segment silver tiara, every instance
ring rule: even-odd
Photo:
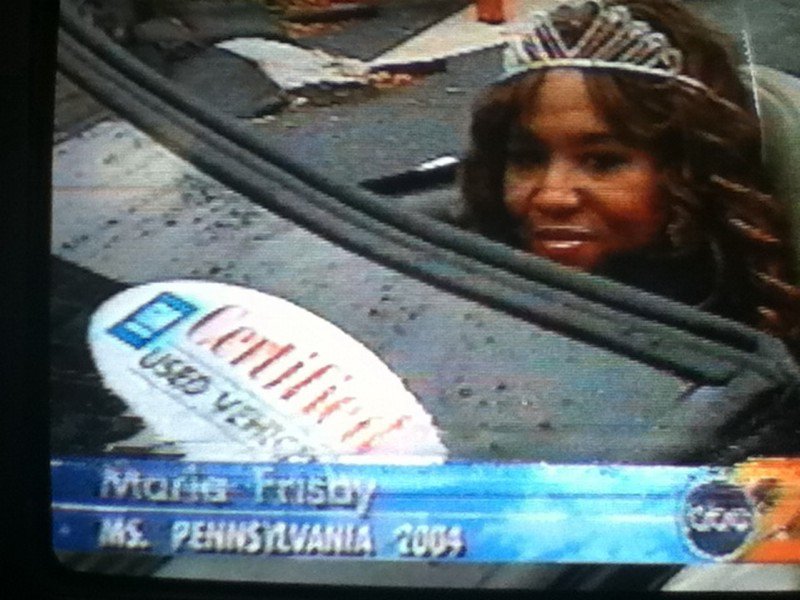
[[[627,7],[622,5],[607,5],[601,0],[590,0],[566,3],[551,11],[533,11],[528,21],[509,31],[509,39],[504,54],[504,79],[530,70],[561,67],[608,69],[651,75],[678,80],[695,88],[708,89],[703,83],[682,73],[683,65],[683,56],[680,50],[674,47],[665,35],[652,29],[649,23],[634,19]],[[574,45],[570,45],[564,40],[552,21],[551,15],[556,11],[566,9],[575,10],[579,7],[591,11],[595,18]]]

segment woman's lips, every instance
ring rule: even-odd
[[[584,270],[589,269],[592,265],[591,253],[592,244],[598,239],[594,231],[588,228],[577,226],[540,226],[533,229],[532,244],[531,249],[535,254],[546,257],[564,265]]]
[[[535,228],[533,232],[533,240],[538,243],[542,243],[551,248],[571,248],[593,240],[596,236],[592,230],[584,227],[574,226],[541,226]]]
[[[548,258],[563,265],[581,270],[588,271],[594,268],[597,258],[598,245],[602,245],[603,238],[597,230],[587,227],[572,225],[560,225],[544,226],[540,225],[531,229],[530,249],[534,254]]]

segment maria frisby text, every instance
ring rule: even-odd
[[[165,504],[205,504],[220,505],[249,498],[258,505],[280,508],[353,510],[361,517],[366,516],[377,492],[377,482],[373,479],[361,478],[332,472],[321,475],[310,474],[282,475],[270,466],[252,466],[252,481],[232,481],[228,477],[214,476],[203,473],[196,465],[190,465],[178,475],[170,476],[145,473],[134,467],[107,466],[103,467],[98,497],[108,500]]]

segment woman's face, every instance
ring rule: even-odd
[[[504,202],[510,214],[519,220],[526,248],[534,254],[549,258],[564,265],[588,271],[595,271],[610,257],[650,246],[659,239],[665,227],[665,210],[659,190],[659,172],[652,155],[617,138],[593,104],[580,71],[560,69],[547,72],[539,89],[532,111],[513,127],[509,139],[504,184]]]

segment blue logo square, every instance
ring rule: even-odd
[[[168,292],[163,292],[118,323],[108,329],[109,333],[138,350],[164,333],[198,310],[196,306]]]

